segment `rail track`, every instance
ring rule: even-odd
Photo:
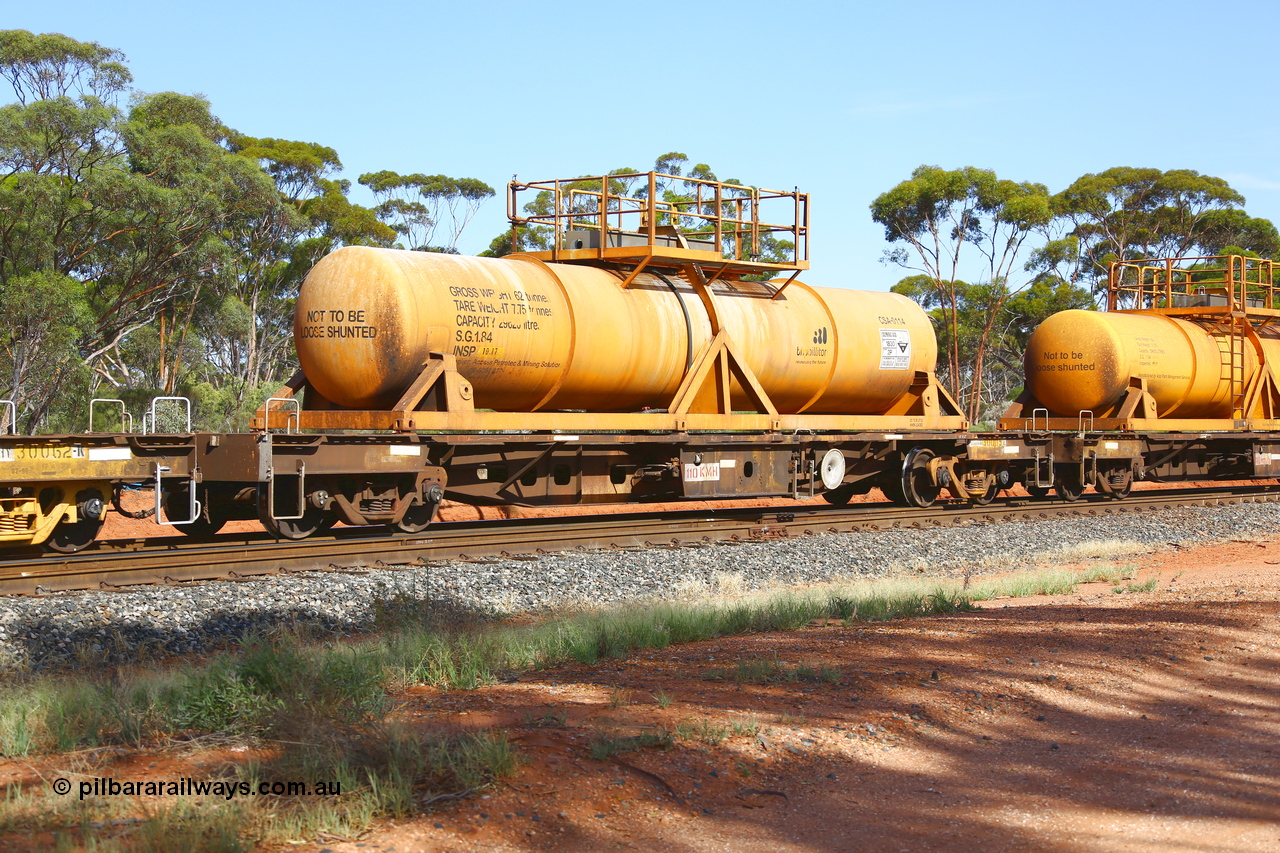
[[[946,527],[960,524],[1105,515],[1184,507],[1280,501],[1280,484],[1140,491],[1119,502],[1094,495],[1074,503],[1055,499],[1006,498],[984,506],[944,504],[923,509],[876,503],[789,508],[759,507],[709,510],[705,508],[664,512],[437,523],[424,535],[383,535],[365,528],[341,528],[304,541],[278,541],[265,534],[224,535],[211,542],[195,542],[184,537],[103,541],[75,555],[29,554],[0,561],[0,594],[37,594],[67,590],[218,579],[236,580],[267,575],[314,571],[350,571],[370,567],[421,566],[451,560],[473,561],[499,558],[532,559],[538,555],[571,550],[678,548],[730,541],[755,541],[825,533],[849,533],[907,527]]]

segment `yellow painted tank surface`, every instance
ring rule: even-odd
[[[1196,418],[1231,418],[1230,338],[1222,332],[1213,333],[1206,324],[1154,314],[1069,310],[1051,316],[1033,333],[1028,346],[1025,363],[1027,387],[1034,397],[1057,414],[1073,415],[1085,410],[1101,413],[1118,402],[1126,392],[1131,377],[1144,378],[1161,417]],[[1265,328],[1258,331],[1266,359],[1280,365],[1280,332]],[[1246,385],[1260,366],[1252,344],[1245,341],[1244,380]]]
[[[714,337],[706,309],[690,283],[676,276],[641,274],[625,290],[618,275],[591,266],[546,263],[522,257],[498,259],[348,246],[323,258],[306,278],[295,307],[295,344],[306,378],[319,393],[340,406],[357,409],[390,409],[421,371],[431,350],[454,354],[461,374],[473,385],[476,406],[502,411],[554,410],[629,411],[668,405],[689,365]],[[795,282],[776,300],[762,284],[713,284],[715,309],[724,328],[780,413],[882,413],[908,391],[916,371],[933,371],[937,346],[929,320],[919,306],[898,294],[812,288]],[[747,407],[747,399],[734,382],[733,405]]]

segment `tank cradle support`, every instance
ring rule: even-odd
[[[251,422],[251,429],[261,431],[288,427],[291,418],[298,429],[389,429],[399,432],[415,430],[414,414],[422,411],[474,414],[473,389],[457,370],[455,357],[449,353],[431,352],[420,374],[390,410],[377,412],[366,412],[340,409],[324,398],[308,383],[300,370],[258,410]],[[272,408],[270,404],[296,400],[300,391],[302,398],[302,412]]]
[[[1042,428],[1050,431],[1075,429],[1081,426],[1081,416],[1065,417],[1052,415],[1029,391],[1024,390],[1004,413],[999,422],[999,429],[1035,431]],[[1133,376],[1129,380],[1128,387],[1123,397],[1107,411],[1099,413],[1090,424],[1091,428],[1123,429],[1123,423],[1138,419],[1155,419],[1159,417],[1156,401],[1148,390],[1146,378]]]
[[[303,400],[302,412],[262,406],[251,422],[253,430],[320,429],[469,432],[500,431],[666,432],[679,433],[694,431],[779,433],[803,430],[818,432],[890,432],[902,430],[958,430],[968,426],[958,406],[931,372],[917,371],[906,395],[896,404],[894,413],[879,415],[779,414],[769,397],[739,356],[729,336],[718,333],[696,358],[666,409],[641,412],[492,412],[475,410],[470,383],[458,372],[454,355],[433,352],[419,379],[392,409],[379,411],[339,409],[322,397],[298,374],[272,396],[274,403],[292,399],[301,392]],[[727,392],[733,379],[745,389],[757,412],[734,411]]]
[[[1269,363],[1263,363],[1247,387],[1244,399],[1244,412],[1255,414],[1241,418],[1181,418],[1161,416],[1154,398],[1148,390],[1148,379],[1132,376],[1125,394],[1118,402],[1107,410],[1099,413],[1088,422],[1087,431],[1135,433],[1148,432],[1194,432],[1265,431],[1280,430],[1280,391]],[[1071,416],[1050,412],[1029,391],[1024,391],[1008,408],[997,424],[998,430],[1014,432],[1085,432],[1081,413]]]

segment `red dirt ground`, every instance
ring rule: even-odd
[[[1230,543],[1139,558],[1140,579],[1159,578],[1155,592],[1116,594],[1109,584],[1092,584],[1071,595],[998,600],[971,614],[728,638],[631,656],[596,666],[564,666],[475,691],[412,690],[397,697],[396,716],[429,732],[500,728],[509,733],[525,763],[514,778],[406,820],[386,821],[357,839],[325,838],[290,850],[366,853],[373,851],[855,851],[1276,851],[1280,840],[1280,536],[1276,541]],[[602,731],[623,737],[690,724],[714,728],[753,720],[759,730],[713,743],[682,739],[671,749],[638,748],[604,762],[591,759],[587,745]],[[86,774],[167,778],[227,760],[226,751],[203,755],[162,751],[106,757]],[[754,660],[839,669],[839,679],[750,684],[707,678],[709,671]],[[30,762],[0,762],[0,783],[58,775],[60,758]],[[28,850],[36,840],[9,836],[0,840]]]

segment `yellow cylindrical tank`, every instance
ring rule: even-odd
[[[1232,406],[1230,337],[1200,322],[1154,314],[1068,310],[1051,316],[1031,335],[1025,359],[1027,390],[1056,414],[1074,415],[1081,411],[1103,412],[1118,402],[1126,392],[1131,377],[1144,378],[1161,417],[1196,418],[1231,418]],[[1280,364],[1280,332],[1265,328],[1258,332],[1267,361]],[[1260,364],[1252,344],[1244,340],[1243,377],[1246,386]]]
[[[312,386],[329,401],[352,409],[391,408],[420,372],[431,350],[454,354],[461,374],[473,385],[476,406],[504,411],[553,410],[630,411],[669,404],[686,370],[713,338],[707,310],[689,282],[677,276],[642,274],[625,290],[618,275],[592,266],[546,263],[527,257],[497,259],[347,246],[322,259],[306,278],[295,306],[295,343],[302,368]],[[919,306],[898,294],[812,288],[795,282],[777,299],[767,299],[772,288],[748,282],[713,285],[715,311],[747,364],[780,412],[877,413],[885,411],[910,388],[915,372],[934,370],[937,346],[929,320]],[[735,406],[746,407],[747,399],[735,381],[731,392]]]

